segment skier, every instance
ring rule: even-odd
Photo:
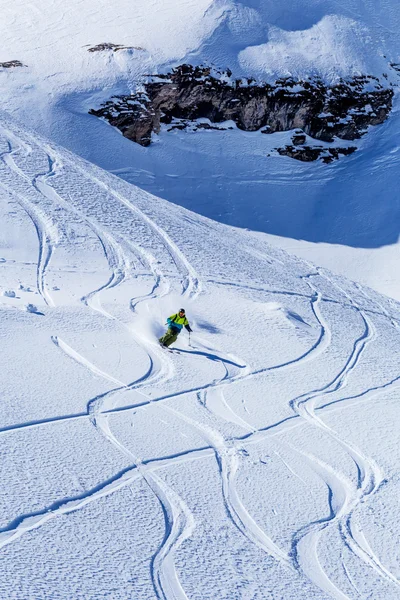
[[[164,347],[168,347],[175,342],[183,327],[190,333],[192,330],[187,319],[185,315],[185,311],[182,307],[178,313],[171,315],[167,320],[168,325],[168,329],[164,336],[159,339],[160,344]]]

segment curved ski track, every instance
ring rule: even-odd
[[[379,489],[384,477],[376,463],[367,457],[355,446],[345,441],[315,413],[317,401],[322,401],[331,394],[345,387],[349,377],[357,366],[365,349],[376,336],[375,327],[361,309],[349,297],[350,303],[363,321],[364,331],[354,343],[352,351],[345,365],[330,383],[321,388],[302,395],[290,403],[296,414],[306,421],[321,429],[347,452],[355,464],[358,475],[358,481],[356,487],[345,477],[316,457],[296,450],[305,457],[311,467],[325,483],[328,489],[329,515],[305,526],[293,535],[292,554],[295,564],[312,581],[333,597],[342,600],[347,597],[325,573],[318,559],[318,545],[322,532],[332,525],[337,526],[344,544],[359,558],[372,568],[380,576],[399,586],[400,582],[381,562],[363,537],[355,533],[355,528],[352,523],[352,517],[356,508]],[[314,313],[324,330],[329,330],[329,326],[325,320],[317,304]],[[329,278],[330,283],[347,296],[346,292]],[[311,289],[316,291],[313,285],[309,283]],[[320,271],[315,275],[321,275]]]
[[[291,566],[289,556],[283,551],[277,545],[255,521],[249,513],[239,497],[235,484],[235,477],[240,464],[239,459],[240,454],[234,440],[231,445],[218,430],[205,426],[170,407],[163,408],[181,417],[196,430],[201,433],[203,438],[210,444],[214,451],[218,466],[221,482],[222,493],[227,514],[233,524],[247,540],[261,548],[265,552],[287,567]],[[199,394],[199,402],[205,406],[205,392]]]
[[[184,254],[167,233],[146,214],[136,206],[128,199],[118,192],[112,189],[104,182],[91,174],[90,176],[78,163],[77,168],[85,178],[89,178],[97,184],[101,188],[105,189],[108,194],[115,198],[143,220],[153,231],[157,237],[161,238],[169,252],[179,271],[185,273],[182,280],[183,291],[183,295],[191,299],[195,299],[201,292],[201,285],[199,276]]]
[[[233,484],[237,466],[227,463],[217,448],[216,453],[223,484],[223,492],[228,511],[237,527],[250,539],[264,548],[279,560],[287,561],[287,558],[252,520],[238,498]],[[100,241],[112,272],[110,280],[103,286],[86,296],[83,301],[95,310],[103,314],[107,318],[116,319],[102,308],[98,296],[103,290],[119,285],[125,279],[126,275],[121,266],[126,264],[127,260],[120,260],[121,254],[120,249],[114,242],[110,245],[110,238],[105,240],[93,223],[88,223]],[[107,400],[117,392],[122,391],[120,386],[88,402],[88,413],[95,428],[123,453],[130,454],[111,433],[108,422],[108,415],[102,414]],[[200,291],[199,279],[184,255],[163,231],[146,217],[146,220],[167,244],[176,264],[181,263],[187,270],[187,283],[183,287],[183,294],[194,298]],[[35,178],[36,186],[41,193],[50,200],[63,203],[63,199],[59,195],[49,184],[47,179],[56,175],[58,164],[57,160],[48,153],[49,171],[40,180],[40,184],[36,183],[39,177]],[[68,345],[54,336],[53,340],[55,344],[72,358],[79,362],[93,373],[115,381],[78,354]],[[153,562],[153,566],[162,572],[164,562],[168,563],[171,550],[177,544],[177,539],[172,543],[168,535],[163,545]],[[147,344],[146,350],[150,359],[150,368],[141,381],[124,387],[131,390],[148,385],[158,377],[159,373],[154,374],[152,357]],[[158,596],[167,598],[163,591],[161,576],[154,575],[153,580]],[[165,514],[177,514],[176,503],[174,511],[158,493]],[[147,480],[153,490],[160,490],[160,484],[147,476]],[[172,588],[178,590],[174,597],[182,597],[182,591],[179,585],[175,582]],[[155,298],[158,280],[148,298]],[[133,310],[139,301],[145,301],[145,297],[130,303]],[[125,199],[118,195],[118,199],[126,204]],[[187,514],[187,511],[179,511],[178,515]],[[228,371],[222,380],[235,378],[228,378]],[[185,537],[187,533],[181,534],[177,537]],[[276,368],[282,368],[288,365],[280,365]],[[164,375],[160,368],[161,380]],[[172,524],[171,533],[176,529]],[[116,271],[115,264],[120,267]],[[132,204],[127,204],[132,210]],[[167,553],[166,548],[171,548]]]
[[[170,515],[172,521],[165,539],[153,562],[153,566],[156,571],[153,578],[156,592],[159,598],[166,598],[170,596],[163,592],[163,587],[171,587],[174,598],[186,598],[177,578],[171,575],[174,570],[172,556],[174,551],[190,533],[193,519],[183,501],[159,479],[149,473],[143,474],[143,467],[137,467],[161,503],[165,515]],[[88,413],[95,428],[121,451],[132,456],[113,435],[109,429],[108,416],[101,417],[102,407],[105,401],[117,392],[126,389],[130,390],[153,383],[159,379],[163,379],[173,374],[168,360],[168,369],[164,370],[165,361],[160,361],[161,352],[148,351],[150,367],[147,373],[138,381],[126,386],[97,368],[56,336],[52,337],[53,342],[71,358],[90,370],[94,374],[105,378],[120,386],[88,402]],[[83,298],[83,302],[107,318],[118,320],[102,308],[98,295],[105,290],[119,285],[126,279],[128,262],[119,244],[110,236],[101,231],[92,221],[84,217],[85,221],[99,239],[112,274],[109,281]],[[49,172],[35,176],[31,183],[43,196],[53,202],[65,204],[62,198],[48,183],[48,179],[56,175],[59,165],[56,159],[48,152]],[[40,514],[36,517],[31,515],[20,519],[15,529],[10,525],[4,533],[6,543],[35,527],[41,526],[49,518]],[[185,293],[194,297],[198,292],[198,284],[193,276],[194,271],[183,256],[182,262],[188,271]],[[50,298],[44,294],[44,276],[45,266],[42,259],[43,251],[42,235],[39,239],[41,249],[38,270],[40,274],[38,278],[38,286],[49,305],[54,305]],[[171,251],[171,243],[167,236],[144,215],[140,214],[161,237]],[[12,149],[9,141],[10,152],[3,156],[5,163],[20,175],[26,177],[10,159]],[[160,277],[157,277],[153,290],[149,293],[149,298],[156,298],[156,291],[160,284]],[[64,512],[64,505],[49,511],[53,516]],[[181,258],[179,248],[172,246],[172,252]],[[152,264],[156,262],[151,256],[150,262],[153,275],[155,270]],[[43,234],[34,220],[38,233]],[[168,576],[164,576],[164,564]],[[155,363],[162,366],[156,370]],[[51,256],[49,251],[47,265]],[[120,489],[120,485],[112,488]],[[190,521],[190,526],[185,523]]]
[[[158,266],[157,258],[129,240],[121,239],[103,230],[96,221],[75,208],[52,187],[48,180],[58,175],[62,166],[61,159],[46,145],[41,148],[48,156],[49,169],[31,179],[16,165],[12,156],[22,150],[30,152],[29,146],[3,127],[9,150],[0,155],[4,165],[29,184],[51,204],[60,205],[83,220],[99,240],[111,273],[108,281],[81,299],[85,304],[126,329],[149,357],[149,368],[137,381],[125,384],[97,367],[56,335],[52,339],[53,343],[70,358],[97,376],[117,386],[87,401],[87,413],[49,418],[34,422],[1,428],[0,434],[21,429],[85,418],[89,418],[98,432],[133,462],[132,466],[81,495],[57,501],[41,511],[16,518],[0,531],[0,548],[59,515],[75,511],[98,499],[130,485],[142,476],[161,504],[165,522],[165,536],[152,560],[151,571],[155,593],[160,600],[187,600],[174,566],[175,553],[184,541],[190,537],[195,527],[193,515],[181,497],[153,472],[158,468],[214,455],[217,461],[226,511],[233,524],[247,539],[285,566],[297,569],[334,598],[348,598],[325,573],[318,559],[318,548],[323,530],[336,525],[345,545],[380,576],[397,585],[400,581],[382,564],[352,520],[356,507],[379,489],[384,478],[378,466],[324,423],[319,415],[344,403],[372,398],[391,387],[400,387],[400,376],[381,386],[364,391],[355,396],[328,401],[329,395],[345,387],[350,376],[359,363],[365,349],[375,336],[375,327],[366,314],[374,311],[360,309],[346,293],[350,304],[363,321],[365,330],[354,343],[352,351],[345,365],[329,384],[298,397],[291,402],[295,415],[258,430],[233,411],[225,400],[223,388],[257,375],[281,369],[295,368],[313,360],[328,350],[331,340],[330,329],[320,310],[321,302],[336,302],[325,297],[308,281],[310,296],[284,290],[271,290],[210,279],[206,281],[273,293],[308,297],[320,332],[318,339],[303,355],[282,364],[253,370],[238,358],[236,363],[215,354],[226,372],[220,379],[194,388],[156,398],[149,398],[141,390],[158,381],[165,381],[173,375],[173,363],[163,352],[138,335],[123,322],[104,309],[101,303],[101,294],[135,276],[132,262],[137,261],[147,268],[155,283],[149,293],[131,300],[129,310],[135,315],[137,306],[169,294],[169,280]],[[317,457],[296,450],[325,483],[328,490],[329,515],[305,526],[294,534],[291,553],[285,553],[254,520],[242,502],[236,490],[235,479],[240,463],[240,446],[244,443],[257,443],[267,436],[280,434],[307,421],[321,429],[347,452],[356,466],[358,477],[356,485]],[[107,418],[113,414],[195,392],[200,403],[217,418],[232,422],[246,431],[244,435],[226,441],[219,431],[200,423],[169,406],[163,406],[164,410],[174,414],[201,434],[208,445],[168,457],[157,457],[144,461],[132,454],[113,434]],[[182,296],[193,300],[201,293],[202,284],[197,273],[179,247],[163,229],[128,199],[77,164],[77,170],[124,205],[149,226],[168,251],[182,278]],[[58,223],[20,193],[0,183],[16,197],[35,225],[39,241],[39,255],[37,273],[38,289],[47,305],[55,306],[45,284],[46,271],[59,238]],[[145,398],[132,406],[118,407],[113,397],[128,390],[135,390]],[[382,312],[375,313],[387,318],[398,329],[398,323],[381,306]],[[308,280],[318,274],[337,287],[336,283],[318,271],[302,278]],[[267,260],[267,256],[252,248],[251,252]]]
[[[224,458],[230,454],[218,451],[220,446],[216,445],[215,450],[223,484],[222,488],[228,513],[239,530],[250,540],[259,545],[277,559],[289,565],[289,559],[254,522],[239,499],[234,486],[234,479],[237,468],[236,456],[227,462]],[[179,260],[187,270],[187,284],[183,288],[183,295],[196,296],[200,291],[199,279],[184,255],[165,233],[146,216],[147,221],[151,226],[165,241],[177,265]],[[127,453],[110,431],[107,416],[102,416],[105,400],[112,394],[108,393],[88,402],[88,412],[95,427],[112,443],[123,452]],[[119,285],[124,280],[123,276],[117,277],[113,275],[107,284],[83,299],[88,304],[108,318],[114,318],[102,308],[99,302],[93,303],[88,301],[98,297],[99,293],[108,287]],[[301,360],[311,360],[316,347],[320,353],[325,349],[324,344],[325,332],[321,327],[321,335],[314,347],[302,357],[283,365],[279,365],[275,368],[283,368],[297,363]],[[147,346],[146,350],[150,359],[151,368],[149,373],[144,377],[145,384],[150,385],[152,378],[151,374],[153,362],[151,356],[151,350]],[[54,175],[57,162],[48,155],[51,168],[49,172],[50,176]],[[127,203],[126,199],[112,192],[117,198],[132,209],[131,203]],[[110,253],[106,251],[106,245],[95,231],[102,243],[107,259],[109,259]],[[138,302],[146,300],[143,298],[130,304],[133,310]],[[237,377],[229,377],[227,372],[225,377],[220,381],[235,379]],[[159,497],[162,507],[166,506]],[[154,297],[153,290],[148,297]],[[154,583],[161,580],[154,577]],[[109,260],[111,270],[114,266]],[[319,299],[312,299],[312,304]],[[159,564],[155,559],[153,565]],[[97,179],[96,183],[104,184]],[[129,386],[132,390],[137,386]],[[51,191],[50,195],[58,193]],[[140,210],[140,217],[144,216]],[[198,423],[197,427],[203,428]],[[156,590],[160,595],[160,589]],[[208,392],[204,391],[205,397]],[[247,366],[246,371],[250,371]],[[49,190],[45,191],[49,194]],[[157,281],[154,290],[157,286]]]
[[[188,600],[176,573],[174,563],[174,554],[184,540],[189,538],[194,527],[194,519],[190,511],[182,499],[158,477],[147,470],[142,464],[140,459],[136,457],[112,434],[108,420],[108,415],[102,415],[106,399],[110,398],[110,393],[88,402],[88,412],[91,416],[91,420],[96,429],[121,452],[133,460],[146,482],[158,499],[162,508],[165,519],[166,533],[163,541],[153,559],[151,565],[153,584],[158,598],[163,599],[173,598],[179,600]],[[129,328],[130,332],[147,353],[150,361],[150,368],[141,381],[124,387],[125,389],[136,390],[140,387],[146,387],[158,381],[165,380],[172,376],[173,370],[171,360],[166,361],[162,355],[162,350],[155,351],[150,344],[146,344]],[[178,256],[188,273],[184,294],[194,297],[199,291],[198,281],[190,264],[175,245],[170,240],[162,230],[140,212],[140,216],[161,236],[174,258]],[[139,302],[148,302],[164,293],[160,285],[163,280],[163,276],[157,272],[156,260],[147,256],[149,265],[155,279],[155,284],[149,294],[131,301],[130,309],[134,312]],[[116,319],[103,309],[100,303],[93,304],[92,300],[106,288],[102,287],[92,293],[84,299],[87,304],[108,318]],[[112,277],[107,287],[119,285],[125,277]],[[80,356],[80,363],[95,372],[95,368]],[[118,195],[118,199],[126,204],[125,199]],[[105,251],[108,259],[111,254]],[[128,203],[129,209],[134,208]],[[100,376],[105,374],[97,371]],[[110,261],[110,268],[114,267]],[[157,362],[158,368],[154,368]]]
[[[59,231],[56,223],[45,214],[38,205],[30,200],[22,192],[17,192],[5,182],[0,179],[0,185],[17,198],[20,205],[27,214],[33,223],[37,234],[39,246],[39,252],[37,268],[37,288],[45,303],[49,306],[54,306],[54,301],[48,291],[45,283],[46,271],[48,267],[59,238]],[[41,175],[39,173],[33,181],[17,166],[13,159],[13,155],[20,153],[21,149],[28,153],[32,152],[30,147],[7,130],[0,128],[8,144],[8,151],[0,155],[3,162],[8,169],[34,188],[40,193],[37,182],[48,174]]]

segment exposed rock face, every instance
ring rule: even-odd
[[[317,79],[310,81],[297,81],[289,78],[276,81],[274,85],[266,84],[257,84],[252,80],[232,80],[230,70],[226,73],[212,74],[210,69],[188,65],[182,65],[166,75],[155,76],[144,86],[146,91],[134,95],[113,97],[98,110],[91,110],[90,113],[106,119],[120,130],[124,136],[144,146],[151,144],[151,134],[159,132],[161,123],[170,124],[176,119],[181,120],[181,129],[185,121],[193,121],[200,118],[207,118],[214,124],[232,120],[238,128],[247,131],[261,130],[267,134],[300,128],[302,136],[307,134],[315,139],[332,142],[335,136],[345,140],[355,140],[367,131],[368,126],[382,123],[387,117],[392,107],[393,90],[383,87],[377,78],[363,76],[328,87]],[[306,138],[300,137],[294,144],[304,143]]]
[[[296,131],[292,137],[292,143],[296,146],[305,144],[306,140],[306,136],[301,130],[300,132]]]
[[[303,162],[311,162],[321,158],[322,161],[327,164],[332,162],[333,160],[338,159],[340,155],[348,156],[357,150],[357,148],[353,146],[347,147],[331,147],[325,148],[321,146],[307,146],[297,147],[288,145],[283,148],[278,148],[277,151],[280,155],[290,157]]]
[[[25,66],[23,63],[18,60],[11,60],[13,61],[1,62],[0,64],[0,68],[10,68],[21,67]]]
[[[124,46],[116,44],[105,42],[89,48],[88,49],[89,52],[98,52],[108,50],[116,51],[124,48]]]
[[[94,52],[111,51],[116,52],[120,50],[143,50],[143,48],[139,47],[128,47],[123,45],[106,42],[88,48],[88,52]]]

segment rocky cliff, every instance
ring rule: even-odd
[[[122,132],[124,136],[144,146],[151,144],[152,133],[158,133],[162,124],[171,124],[182,129],[190,122],[203,117],[215,124],[230,120],[240,129],[247,131],[261,131],[266,134],[298,129],[317,140],[332,142],[335,137],[344,140],[355,140],[367,131],[368,126],[382,124],[392,109],[393,90],[383,86],[377,78],[366,76],[356,77],[329,87],[318,79],[302,81],[289,78],[278,80],[274,84],[258,83],[253,80],[234,80],[229,70],[225,73],[212,72],[210,68],[194,67],[184,64],[167,74],[150,77],[142,92],[133,95],[113,97],[98,109],[89,113],[104,118]]]

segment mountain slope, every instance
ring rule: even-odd
[[[3,47],[1,61],[19,60],[23,67],[0,68],[2,105],[21,121],[79,155],[150,192],[225,223],[269,233],[271,243],[286,247],[306,258],[400,299],[398,272],[398,146],[399,126],[397,93],[393,113],[385,125],[372,129],[358,144],[359,152],[332,165],[302,164],[270,153],[274,148],[290,143],[290,133],[267,136],[242,131],[161,132],[150,149],[141,148],[122,138],[118,131],[87,113],[114,94],[127,94],[138,89],[148,74],[162,73],[183,62],[213,64],[219,69],[231,68],[235,77],[251,77],[271,81],[283,76],[303,77],[318,76],[328,82],[358,74],[377,76],[383,83],[398,86],[398,64],[400,60],[400,13],[397,2],[292,0],[283,7],[277,1],[188,0],[178,7],[173,0],[98,2],[70,2],[67,11],[60,0],[42,3],[0,2],[3,17],[0,26]],[[106,42],[115,44],[120,50],[87,51]]]
[[[25,598],[278,598],[390,598],[400,597],[396,528],[398,519],[397,433],[399,304],[268,245],[260,236],[211,221],[136,188],[3,117],[0,126],[1,291],[0,326],[2,345],[2,419],[0,427],[3,492],[1,505],[0,544],[3,560],[0,587],[2,597]],[[172,354],[157,346],[167,316],[184,305],[194,332],[190,341],[183,332]]]

